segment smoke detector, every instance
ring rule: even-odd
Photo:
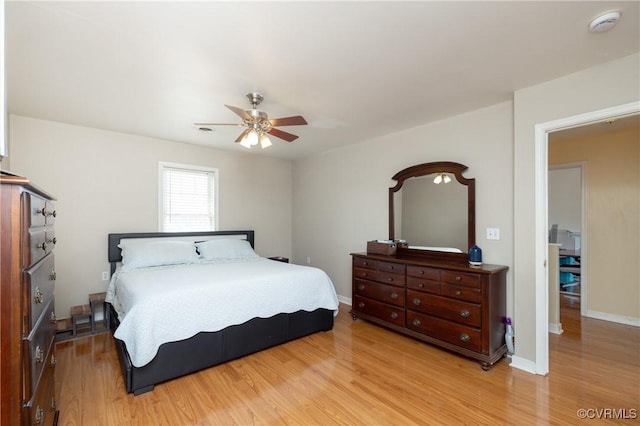
[[[621,13],[617,11],[612,11],[599,16],[591,21],[589,28],[590,32],[599,33],[607,31],[614,27],[619,21],[621,16]]]

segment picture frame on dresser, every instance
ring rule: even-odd
[[[354,320],[358,318],[478,361],[485,372],[506,355],[505,331],[507,266],[488,264],[469,266],[468,251],[475,243],[475,179],[462,176],[468,166],[451,162],[435,162],[415,165],[396,173],[393,177],[398,183],[389,189],[389,241],[401,241],[396,251],[389,254],[375,253],[369,250],[365,253],[352,253],[352,316]],[[462,186],[444,195],[440,186],[437,200],[408,200],[408,198],[430,194],[428,186],[444,182],[453,182]],[[415,209],[433,204],[439,207],[439,215],[457,222],[443,224],[429,222],[429,214]],[[412,179],[422,188],[401,193],[403,186]],[[420,228],[420,236],[403,233]],[[456,236],[440,233],[439,229],[447,229]],[[408,223],[416,217],[420,217],[421,224]]]

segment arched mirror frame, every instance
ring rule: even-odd
[[[454,175],[457,181],[461,184],[467,186],[468,198],[467,206],[468,210],[468,245],[466,253],[454,253],[414,249],[399,247],[397,253],[400,255],[406,255],[417,256],[440,260],[468,261],[468,249],[475,245],[475,178],[466,178],[461,174],[469,168],[463,164],[452,162],[432,162],[411,166],[395,174],[392,179],[398,181],[394,187],[389,188],[389,239],[394,240],[394,194],[401,189],[405,181],[410,178],[423,176],[436,173],[448,173]]]

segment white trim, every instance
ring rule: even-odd
[[[219,178],[219,172],[217,168],[176,163],[159,161],[158,166],[158,177],[157,216],[158,220],[157,225],[158,232],[163,232],[162,226],[163,220],[163,168],[176,168],[213,173],[215,175],[214,184],[214,227],[213,231],[219,230],[219,208],[218,204],[219,194],[218,186]]]
[[[595,311],[590,310],[585,313],[586,317],[602,320],[608,321],[631,326],[640,327],[640,318],[630,317]]]
[[[511,360],[510,367],[516,368],[533,374],[537,374],[536,367],[536,363],[528,359],[512,355]]]
[[[562,323],[549,323],[549,333],[555,334],[559,335],[563,333]]]
[[[615,117],[634,115],[640,113],[640,101],[622,105],[542,123],[535,124],[535,165],[534,174],[535,190],[535,252],[534,256],[535,274],[535,295],[536,309],[535,314],[536,358],[534,372],[545,376],[548,372],[549,357],[548,346],[548,279],[545,266],[547,261],[548,221],[547,198],[548,194],[547,181],[547,172],[548,166],[547,159],[548,133],[553,131],[571,128],[606,120]]]

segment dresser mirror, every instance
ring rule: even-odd
[[[461,174],[469,167],[455,162],[433,162],[412,166],[397,173],[391,178],[398,183],[389,189],[389,238],[406,240],[408,246],[398,248],[398,254],[403,254],[435,258],[466,261],[468,257],[468,251],[475,243],[475,178],[466,178]]]

